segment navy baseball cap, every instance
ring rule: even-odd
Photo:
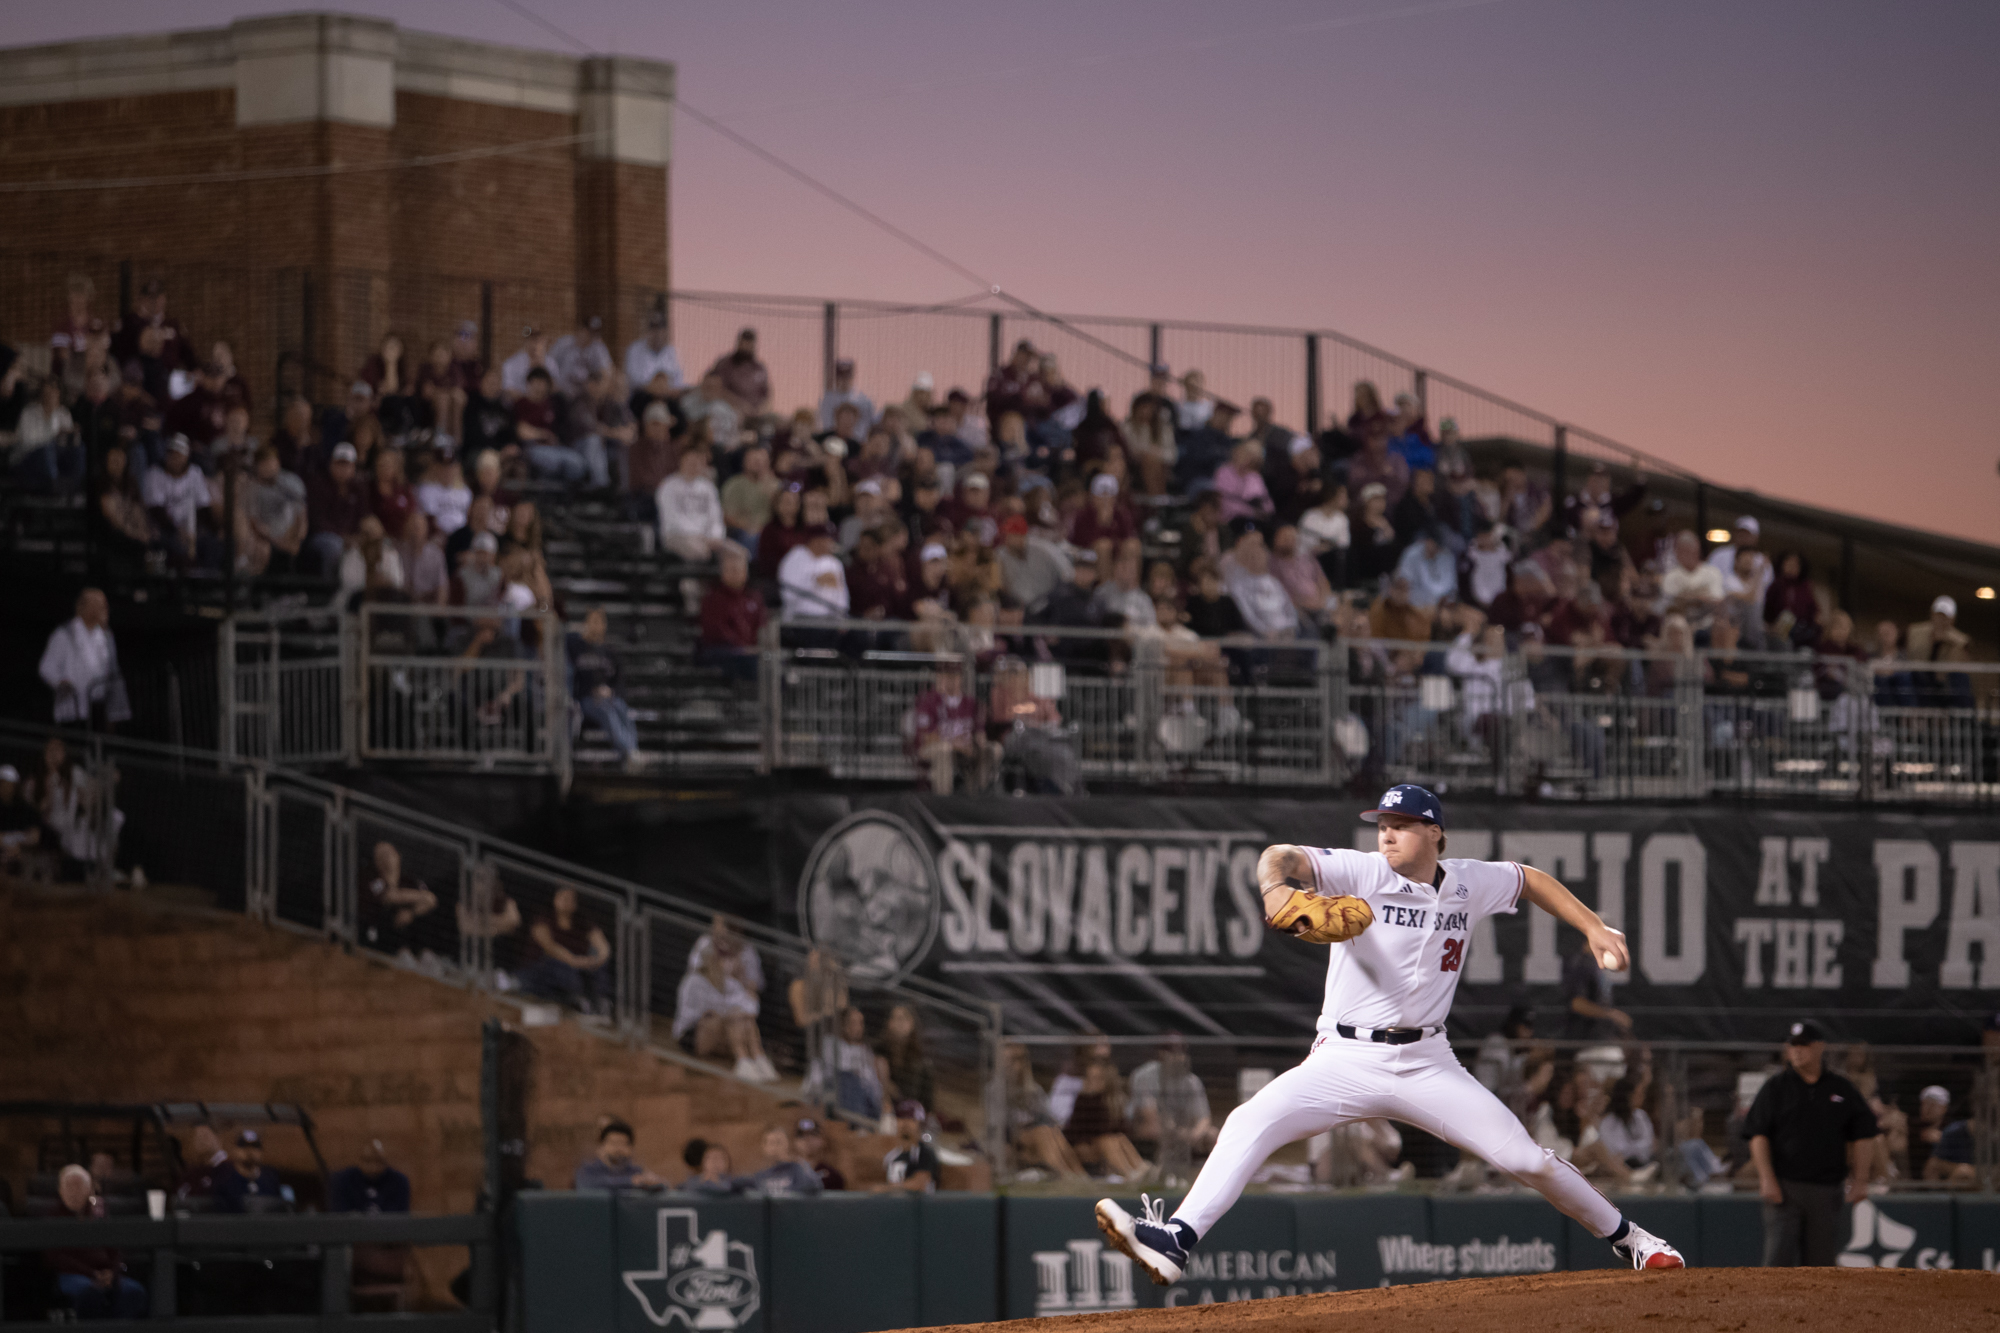
[[[1442,807],[1437,797],[1426,788],[1413,784],[1400,784],[1390,788],[1381,797],[1376,808],[1360,813],[1360,819],[1374,824],[1384,814],[1405,815],[1443,828]]]

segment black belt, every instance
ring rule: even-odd
[[[1424,1027],[1398,1027],[1379,1029],[1360,1029],[1344,1024],[1336,1024],[1336,1031],[1342,1038],[1394,1045],[1411,1044],[1420,1041],[1426,1037],[1443,1031],[1442,1026]]]

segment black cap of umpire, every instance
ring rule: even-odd
[[[1825,1030],[1816,1022],[1807,1018],[1790,1025],[1786,1044],[1800,1046],[1827,1041]]]

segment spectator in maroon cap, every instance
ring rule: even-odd
[[[768,406],[771,394],[768,370],[757,357],[757,331],[746,326],[739,333],[733,351],[717,360],[708,373],[719,377],[724,397],[738,412],[746,416],[760,413]]]

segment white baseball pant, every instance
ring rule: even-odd
[[[1252,1175],[1278,1148],[1351,1121],[1384,1118],[1416,1126],[1478,1157],[1515,1180],[1540,1192],[1558,1209],[1600,1237],[1610,1236],[1622,1220],[1618,1209],[1565,1160],[1538,1145],[1509,1109],[1459,1064],[1443,1034],[1405,1045],[1386,1045],[1331,1036],[1321,1039],[1304,1062],[1273,1080],[1227,1117],[1217,1142],[1189,1192],[1172,1215],[1203,1235],[1237,1201]]]

